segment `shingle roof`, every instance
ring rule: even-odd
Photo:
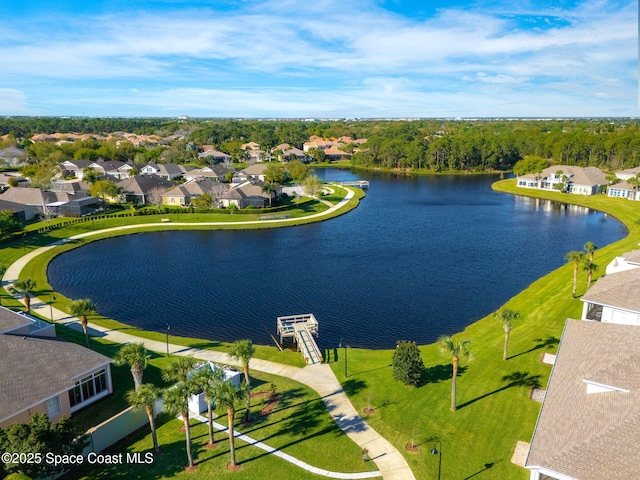
[[[640,294],[638,289],[640,284],[640,268],[631,269],[609,274],[599,278],[597,282],[583,295],[581,301],[602,305],[613,306],[622,309],[636,312],[640,312]]]
[[[175,184],[154,174],[148,175],[139,175],[125,179],[117,183],[117,186],[122,187],[125,193],[142,194],[147,194],[157,189],[167,189],[173,187]]]
[[[73,343],[54,338],[39,338],[2,334],[0,338],[0,406],[0,421],[10,417],[51,397],[73,387],[75,381],[83,377],[86,373],[112,362],[110,358]]]
[[[7,332],[32,323],[33,322],[31,319],[20,313],[12,311],[3,307],[0,307],[0,333]]]
[[[640,327],[634,326],[574,320],[567,320],[546,395],[534,434],[526,464],[529,468],[540,467],[578,479],[600,480],[636,478],[640,468],[640,457],[637,453],[637,443],[640,424],[640,355],[635,353],[640,342]],[[627,388],[630,392],[612,391],[587,394],[585,380],[596,381],[611,382],[615,388]]]

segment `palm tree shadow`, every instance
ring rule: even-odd
[[[362,380],[354,379],[350,379],[343,382],[342,387],[344,392],[350,397],[366,389],[368,385],[366,381]]]
[[[558,345],[560,340],[554,336],[550,336],[545,339],[538,338],[533,340],[538,343],[533,347],[528,350],[522,352],[511,356],[507,357],[507,360],[512,359],[539,349],[548,348],[553,348]]]
[[[462,404],[457,406],[458,409],[463,408],[492,395],[508,389],[514,387],[541,388],[541,375],[533,375],[527,372],[516,371],[509,375],[503,376],[502,381],[508,383],[502,387],[482,395]]]
[[[437,383],[451,379],[453,365],[450,363],[445,365],[441,364],[426,368],[423,371],[419,387],[432,383]],[[461,375],[467,370],[467,366],[459,366],[458,369],[457,376]]]

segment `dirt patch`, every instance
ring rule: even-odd
[[[275,393],[271,392],[255,392],[251,394],[251,398],[261,398],[266,400],[267,404],[261,409],[260,414],[261,416],[265,416],[269,414],[273,410],[277,404],[279,399],[279,395]]]

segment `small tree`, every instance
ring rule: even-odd
[[[419,350],[415,342],[401,340],[397,342],[397,346],[393,356],[393,378],[406,384],[406,385],[419,386],[421,382],[424,369],[424,364]]]
[[[208,407],[207,416],[208,420],[209,446],[215,445],[214,439],[213,422],[213,410],[216,392],[219,383],[224,381],[224,371],[220,368],[211,369],[207,366],[206,368],[201,368],[193,375],[192,380],[197,387],[204,395]]]
[[[586,252],[589,256],[589,261],[593,262],[594,260],[594,253],[598,248],[598,247],[594,242],[588,241],[583,247]]]
[[[309,175],[303,180],[302,184],[305,194],[313,197],[318,195],[322,190],[323,186],[323,182],[317,177],[313,175]]]
[[[503,327],[505,338],[504,336],[503,356],[503,360],[507,360],[507,355],[508,343],[510,334],[513,324],[514,320],[517,320],[520,316],[518,312],[506,308],[502,308],[494,313],[494,317],[498,319],[501,323]]]
[[[92,300],[88,299],[81,299],[73,301],[70,305],[69,308],[72,315],[79,318],[83,331],[85,335],[85,339],[87,348],[89,348],[89,338],[87,328],[88,324],[87,315],[95,312],[96,307]]]
[[[243,368],[245,383],[245,390],[247,406],[245,414],[245,420],[247,423],[250,419],[250,406],[251,401],[250,390],[249,362],[255,353],[255,347],[250,339],[245,339],[243,340],[239,340],[235,342],[231,351],[230,352],[231,357],[239,359],[241,361]]]

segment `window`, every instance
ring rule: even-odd
[[[54,417],[62,412],[61,411],[60,399],[58,395],[47,400],[46,404],[47,406],[47,413],[50,418]]]
[[[69,392],[70,403],[71,407],[81,404],[102,393],[108,390],[106,369],[103,369],[78,381],[73,388]]]

